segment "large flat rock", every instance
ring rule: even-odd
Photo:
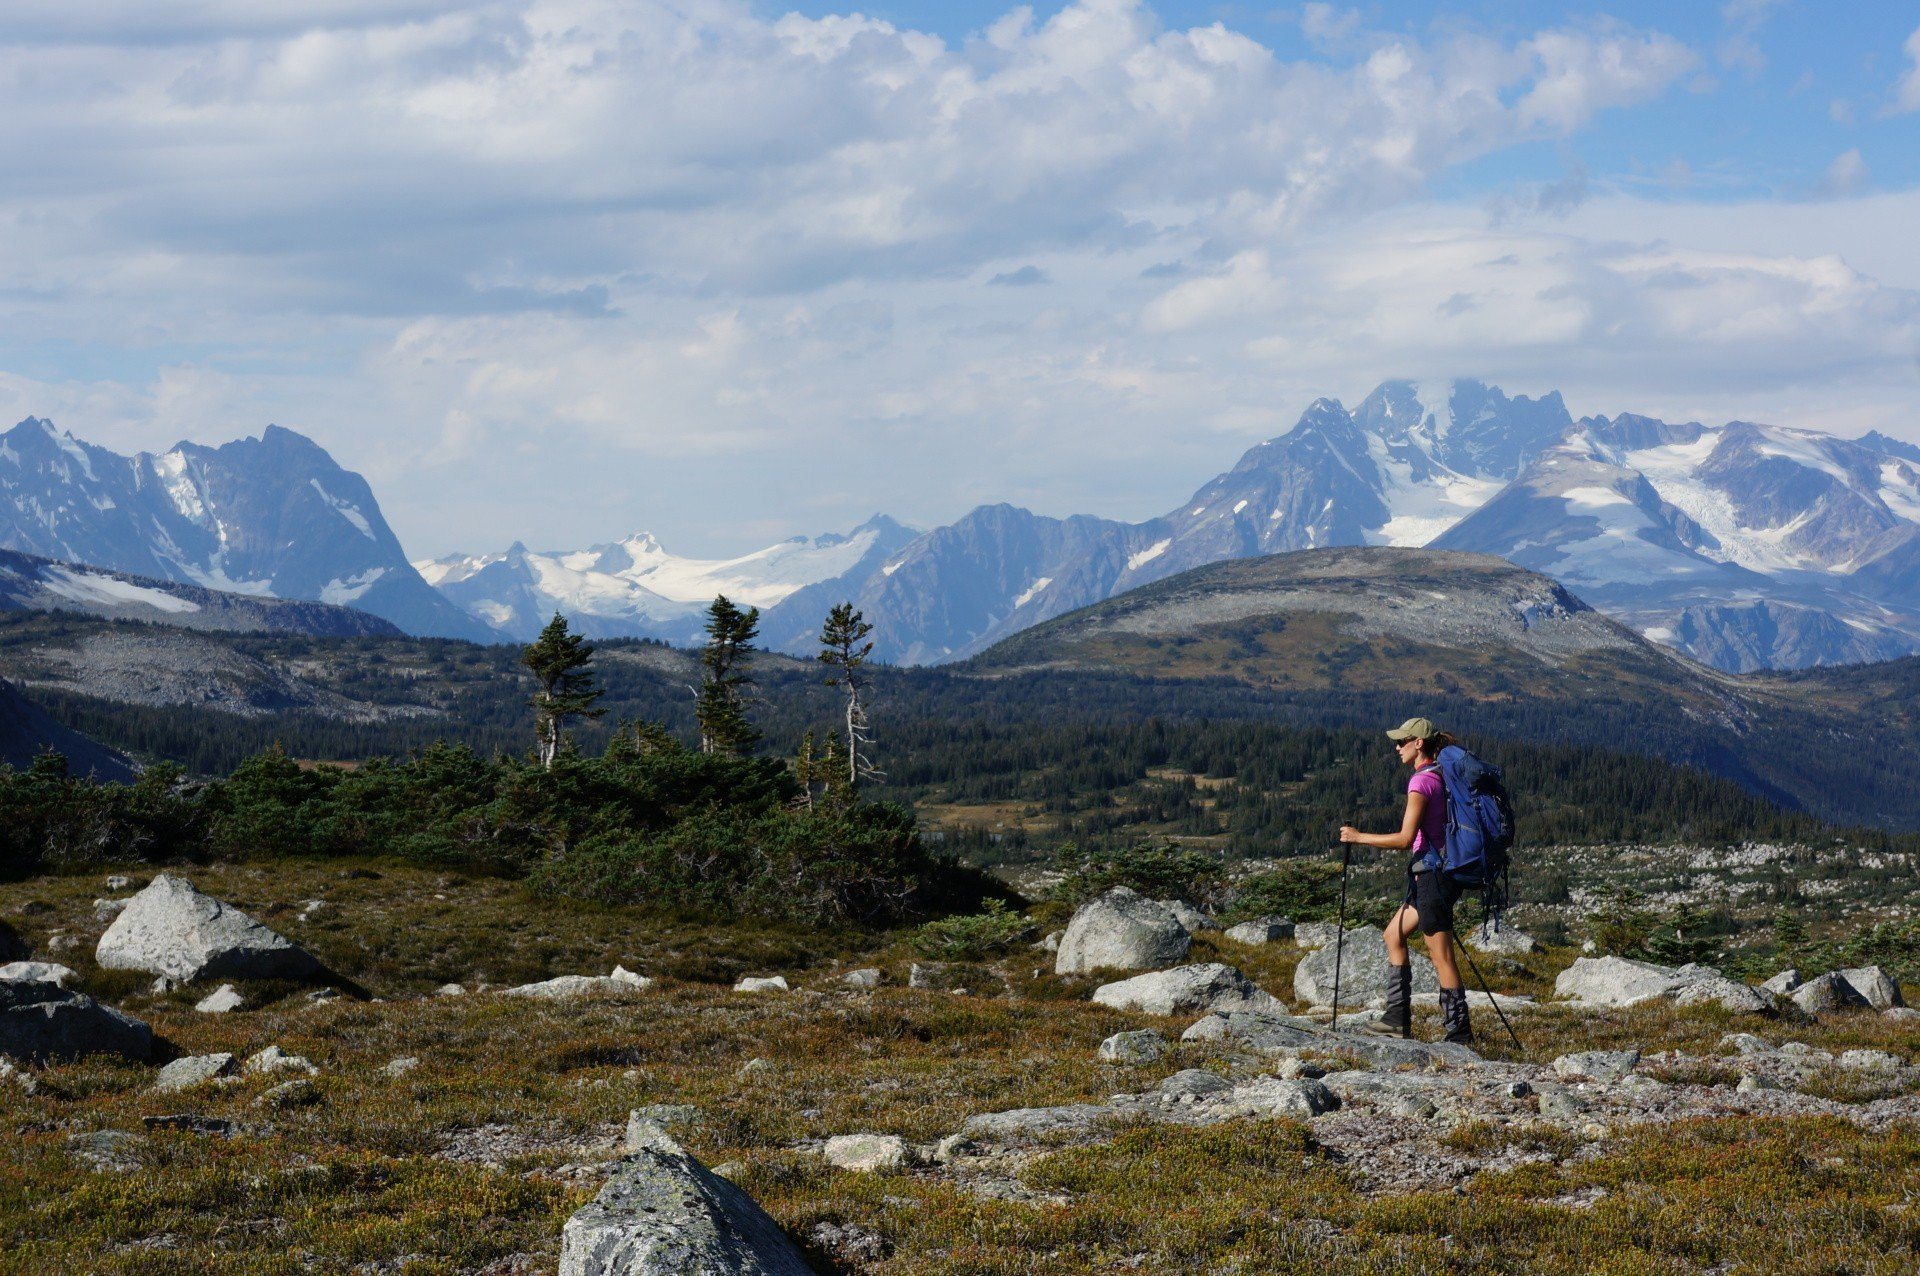
[[[201,892],[185,879],[162,873],[131,899],[99,941],[95,956],[101,967],[146,971],[183,983],[210,978],[311,978],[322,973],[319,962],[303,949],[230,905]]]
[[[1256,1050],[1308,1051],[1357,1057],[1377,1067],[1426,1066],[1439,1062],[1476,1065],[1482,1058],[1468,1046],[1439,1042],[1421,1042],[1363,1032],[1334,1032],[1307,1019],[1248,1010],[1210,1014],[1197,1021],[1182,1035],[1185,1041],[1224,1040]]]
[[[1101,986],[1092,995],[1093,1002],[1113,1008],[1166,1016],[1230,1009],[1284,1012],[1282,1002],[1257,987],[1240,970],[1218,963],[1204,963],[1156,971]]]

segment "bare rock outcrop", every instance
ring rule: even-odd
[[[571,1216],[563,1228],[559,1276],[812,1276],[812,1270],[799,1249],[774,1220],[740,1189],[714,1174],[656,1126],[638,1120],[630,1127],[625,1154],[596,1198]]]
[[[1185,959],[1191,947],[1191,936],[1178,917],[1165,906],[1124,887],[1115,887],[1081,906],[1072,917],[1061,940],[1054,965],[1058,974],[1082,974],[1102,969],[1151,970],[1175,965]]]
[[[307,979],[324,973],[318,961],[308,952],[234,907],[203,893],[184,879],[163,873],[131,899],[99,941],[95,956],[102,968],[142,970],[182,983],[208,978]]]

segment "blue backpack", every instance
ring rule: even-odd
[[[1510,854],[1514,839],[1514,817],[1500,768],[1482,761],[1456,744],[1442,748],[1437,758],[1447,798],[1447,827],[1441,870],[1462,886],[1479,888],[1491,915],[1505,905]]]

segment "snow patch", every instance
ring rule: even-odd
[[[370,540],[378,540],[370,524],[359,508],[351,503],[335,497],[326,490],[317,479],[310,479],[311,486],[333,509]]]
[[[1171,544],[1171,538],[1161,540],[1144,550],[1138,552],[1129,557],[1127,564],[1127,571],[1135,570],[1164,554]]]
[[[1920,483],[1911,467],[1899,460],[1889,460],[1881,465],[1879,472],[1880,480],[1879,495],[1890,511],[1900,518],[1920,523]]]
[[[50,592],[77,602],[111,606],[144,605],[169,614],[185,614],[202,610],[197,603],[154,588],[141,586],[111,577],[79,572],[60,567],[45,569],[40,578],[41,582]]]
[[[362,597],[388,570],[383,566],[377,566],[344,580],[337,578],[329,582],[320,592],[320,601],[337,605],[347,605]]]
[[[1436,465],[1436,477],[1425,482],[1414,480],[1409,464],[1391,457],[1383,440],[1369,435],[1369,453],[1383,479],[1382,498],[1389,511],[1389,520],[1367,538],[1369,543],[1403,547],[1423,547],[1486,503],[1506,485],[1499,479],[1468,477]]]
[[[1755,528],[1742,525],[1727,493],[1697,478],[1697,472],[1718,446],[1725,430],[1709,430],[1693,443],[1666,445],[1626,452],[1619,458],[1621,465],[1637,471],[1651,483],[1662,499],[1688,516],[1718,542],[1719,550],[1700,549],[1699,554],[1715,561],[1728,562],[1763,573],[1823,567],[1816,558],[1791,551],[1782,542],[1802,525],[1810,510],[1788,525],[1776,528]],[[1767,454],[1786,455],[1789,449],[1783,448]]]
[[[196,485],[187,472],[187,460],[183,453],[175,451],[153,458],[153,466],[170,500],[181,515],[197,525],[205,526],[207,522],[207,510]]]
[[[1041,577],[1036,580],[1022,593],[1014,599],[1013,605],[1016,609],[1025,605],[1052,583],[1052,577]]]
[[[1249,503],[1248,499],[1242,499],[1233,506],[1232,513],[1237,514],[1244,510]]]

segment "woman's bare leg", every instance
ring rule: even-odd
[[[1429,955],[1433,962],[1440,987],[1450,989],[1463,987],[1463,981],[1456,963],[1451,932],[1441,931],[1425,937]]]
[[[1410,905],[1406,905],[1396,912],[1383,929],[1383,933],[1389,964],[1396,966],[1404,966],[1409,962],[1407,936],[1419,932],[1418,911]]]

